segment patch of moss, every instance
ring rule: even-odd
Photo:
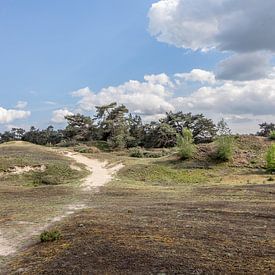
[[[133,165],[125,168],[120,172],[120,175],[129,179],[146,182],[150,182],[154,184],[166,185],[181,184],[187,184],[204,183],[207,181],[207,177],[204,172],[205,171],[200,170],[190,169],[175,169],[170,167],[157,164],[150,164],[146,165],[142,164]]]

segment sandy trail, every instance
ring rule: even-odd
[[[49,219],[43,224],[33,224],[22,221],[16,223],[25,224],[24,230],[14,236],[16,234],[3,233],[0,227],[0,257],[6,257],[14,253],[24,245],[28,240],[37,235],[51,226],[55,223],[58,222],[79,210],[83,209],[88,206],[84,203],[79,202],[74,204],[68,205],[64,207],[62,215],[56,216]],[[102,162],[95,159],[91,159],[80,154],[64,151],[63,150],[62,154],[70,158],[81,164],[84,164],[87,170],[88,170],[92,173],[83,180],[81,187],[82,191],[89,192],[98,192],[100,187],[106,184],[111,181],[115,173],[123,167],[122,163],[117,164],[111,167],[109,167],[107,162]]]

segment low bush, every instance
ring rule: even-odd
[[[136,148],[132,148],[130,151],[130,157],[141,158],[145,157],[144,156],[144,154],[141,148],[137,147]]]
[[[141,158],[159,158],[167,155],[168,153],[169,152],[165,150],[157,151],[148,151],[143,149],[139,147],[136,147],[131,149],[129,155],[130,157]]]
[[[183,136],[179,136],[178,139],[177,143],[178,153],[181,159],[185,160],[188,159],[192,158],[196,151],[196,147],[194,144],[194,142],[191,131],[187,129],[184,129],[183,132]]]
[[[76,181],[80,178],[85,174],[85,173],[86,172],[73,170],[68,164],[56,162],[51,164],[46,165],[46,167],[45,171],[34,172],[29,174],[26,174],[25,176],[28,182],[35,186],[44,185],[53,185],[66,184],[70,182]]]
[[[267,166],[267,170],[271,172],[275,172],[275,143],[271,145],[268,149],[266,157]]]
[[[229,136],[221,136],[216,139],[216,151],[215,158],[222,161],[228,161],[232,159],[233,153],[233,144],[234,140],[233,137],[228,135]]]
[[[275,130],[274,130],[270,132],[269,137],[270,140],[275,140]]]
[[[62,140],[61,142],[56,145],[56,146],[61,147],[71,147],[75,146],[79,144],[77,141],[71,140]]]
[[[44,231],[44,232],[40,234],[40,241],[43,242],[52,242],[60,239],[61,237],[61,233],[59,231],[55,230],[53,231]]]

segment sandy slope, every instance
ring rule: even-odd
[[[76,211],[88,207],[84,204],[80,202],[77,204],[67,205],[64,209],[63,214],[59,216],[54,217],[48,220],[47,223],[38,225],[29,224],[29,225],[25,227],[25,230],[16,236],[7,236],[6,233],[4,237],[0,226],[0,257],[5,257],[16,252],[31,236],[35,236],[48,227],[68,216],[72,214]],[[67,152],[61,152],[65,155],[73,159],[77,162],[85,165],[87,170],[91,171],[91,174],[84,179],[81,187],[83,191],[88,192],[86,191],[93,192],[98,191],[99,187],[100,187],[108,183],[112,178],[115,172],[116,172],[124,166],[121,163],[111,167],[107,167],[108,162],[102,162],[98,160],[88,158],[80,154],[65,151]],[[18,221],[18,223],[24,223],[24,221]]]

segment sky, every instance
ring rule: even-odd
[[[169,111],[179,111],[205,114],[216,122],[222,118],[226,120],[235,133],[255,133],[258,129],[258,124],[265,121],[275,123],[275,69],[274,65],[275,45],[275,0],[261,0],[242,1],[236,0],[128,0],[49,0],[45,1],[29,0],[0,0],[0,130],[4,131],[14,127],[22,127],[26,129],[33,125],[39,128],[45,128],[50,124],[58,128],[64,127],[64,115],[79,113],[94,115],[94,105],[108,104],[115,101],[128,107],[131,112],[141,115],[147,121],[158,119]]]

